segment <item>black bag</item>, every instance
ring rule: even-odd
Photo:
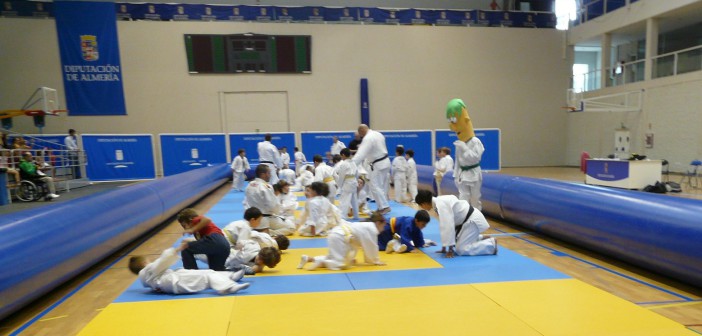
[[[663,183],[658,181],[653,185],[649,185],[644,188],[643,191],[647,192],[658,193],[667,193],[668,190],[665,183]]]

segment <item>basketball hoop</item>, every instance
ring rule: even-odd
[[[0,119],[10,118],[23,115],[32,117],[49,115],[56,116],[61,112],[67,112],[66,108],[61,110],[56,90],[48,87],[41,87],[35,90],[35,91],[20,109],[14,110],[0,110]],[[36,105],[39,104],[40,109],[31,109],[31,107]]]

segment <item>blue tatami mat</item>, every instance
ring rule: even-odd
[[[501,246],[497,256],[456,257],[449,259],[437,252],[441,247],[434,246],[425,248],[421,251],[440,264],[441,268],[416,269],[384,271],[382,267],[366,272],[344,272],[320,274],[299,269],[294,275],[269,276],[246,276],[242,281],[251,283],[250,287],[236,295],[254,295],[358,290],[464,284],[533,280],[558,279],[566,279],[570,277]],[[242,201],[245,193],[231,191],[206,214],[219,226],[223,227],[233,221],[240,220],[243,216]],[[157,294],[142,286],[139,281],[135,281],[115,302],[127,302],[197,298],[217,296],[214,291],[206,291],[198,294],[184,295]],[[318,248],[327,246],[326,238],[291,239],[290,249]],[[417,210],[391,201],[392,211],[389,216],[414,216]],[[424,231],[425,238],[440,242],[437,218],[433,218]],[[205,264],[199,263],[201,268],[206,268]],[[179,263],[174,268],[180,267]]]

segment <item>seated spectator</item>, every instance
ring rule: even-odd
[[[0,154],[0,168],[6,168],[8,176],[10,175],[14,177],[14,183],[19,183],[20,181],[20,175],[18,171],[17,170],[10,167],[10,152],[7,150],[3,150]],[[8,183],[9,185],[10,181],[8,178]]]
[[[23,179],[34,180],[38,180],[44,183],[48,186],[49,192],[44,199],[49,200],[60,197],[56,193],[55,184],[54,186],[53,178],[47,176],[42,172],[38,168],[37,164],[34,162],[32,154],[28,152],[22,154],[22,158],[19,164],[20,171],[20,175]]]

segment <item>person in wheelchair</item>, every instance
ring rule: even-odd
[[[47,176],[42,172],[34,161],[31,152],[24,152],[19,164],[20,176],[24,179],[35,181],[39,181],[43,183],[48,187],[49,193],[45,197],[46,200],[49,200],[60,197],[56,193],[54,182],[52,177]]]

